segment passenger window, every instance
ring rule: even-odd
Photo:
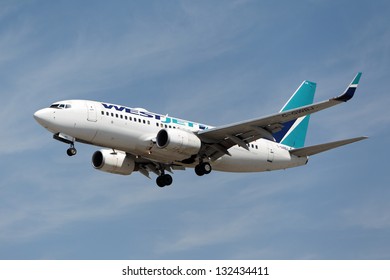
[[[104,115],[104,111],[101,111],[101,114]]]

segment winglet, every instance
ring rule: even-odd
[[[357,87],[362,74],[362,72],[359,72],[354,78],[350,85],[348,87],[343,94],[335,98],[334,99],[334,100],[339,101],[346,102],[352,98],[353,97]]]

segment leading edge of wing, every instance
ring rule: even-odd
[[[249,130],[264,129],[271,133],[272,133],[272,126],[276,124],[280,124],[323,110],[347,101],[353,97],[362,74],[360,71],[354,78],[342,95],[324,101],[300,107],[264,117],[244,121],[213,128],[198,132],[198,136],[206,143],[211,143],[222,140],[228,135],[235,135],[249,131]]]

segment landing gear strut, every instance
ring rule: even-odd
[[[195,172],[198,176],[202,176],[206,174],[209,174],[212,170],[212,169],[211,165],[207,162],[202,162],[195,166]]]
[[[163,174],[159,176],[158,176],[156,180],[157,185],[162,188],[163,187],[171,185],[173,181],[172,176],[168,174]]]
[[[77,151],[75,147],[74,146],[75,138],[64,134],[62,133],[57,133],[53,135],[53,137],[54,139],[59,141],[70,145],[70,148],[67,149],[67,155],[69,156],[73,156],[77,154]]]

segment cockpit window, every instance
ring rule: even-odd
[[[50,107],[50,108],[61,109],[67,109],[71,108],[71,105],[69,104],[60,104],[54,103],[56,104],[52,104]]]

